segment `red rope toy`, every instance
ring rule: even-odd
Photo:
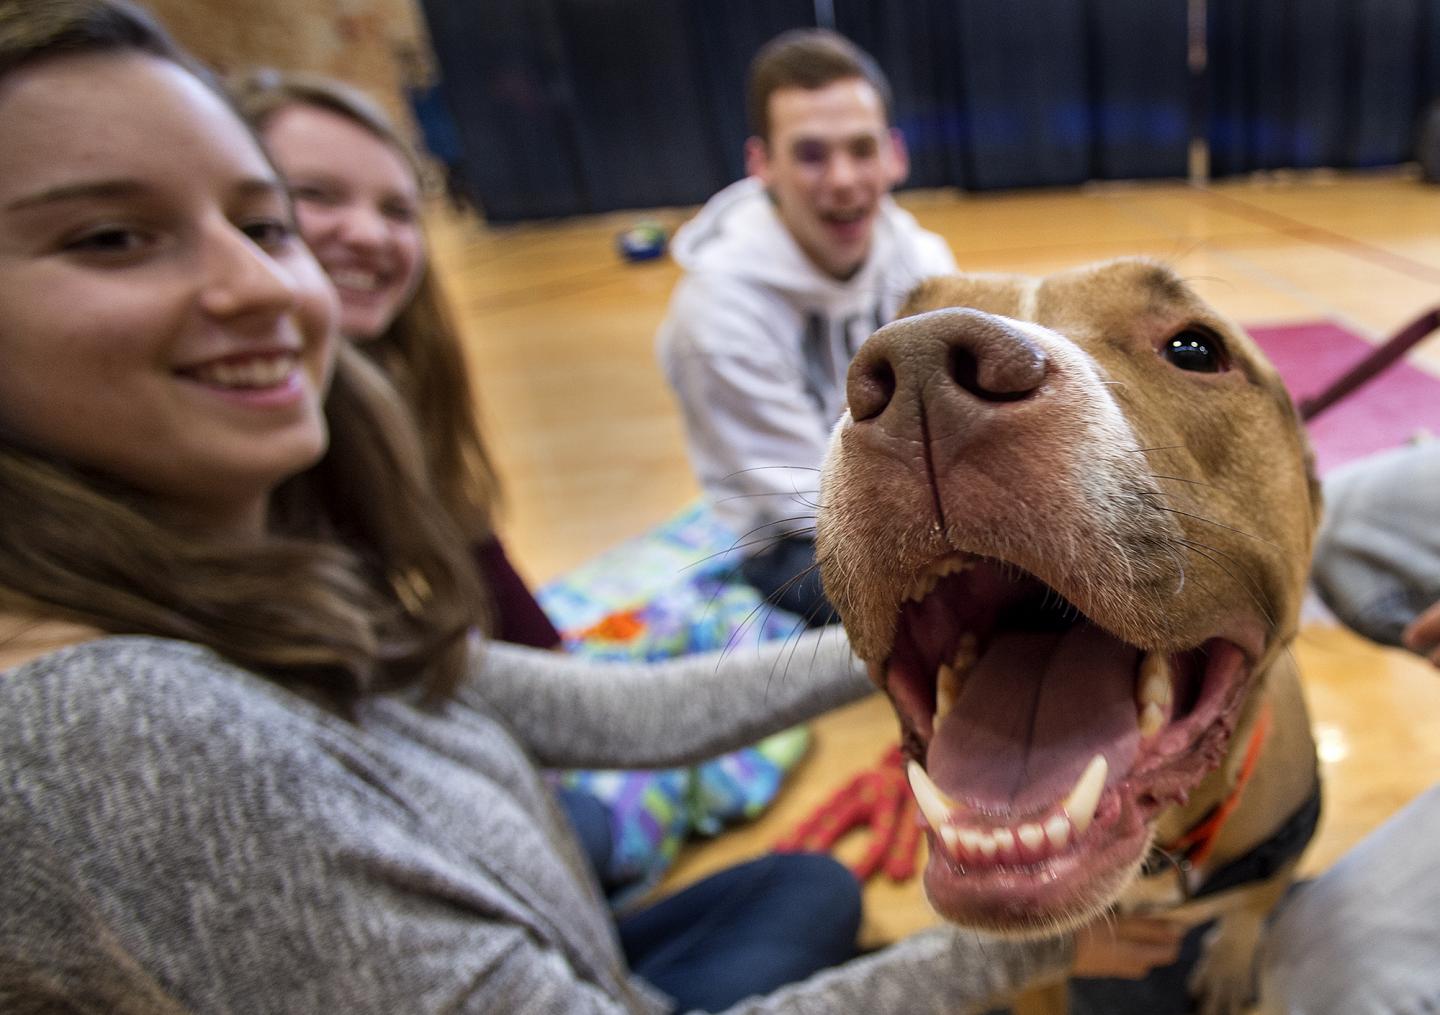
[[[822,804],[792,832],[775,845],[778,852],[817,851],[828,852],[843,838],[857,829],[869,828],[870,841],[865,854],[849,867],[862,884],[880,872],[893,882],[902,882],[914,877],[921,838],[921,823],[917,805],[909,788],[904,759],[898,746],[888,750],[876,767],[861,773]]]

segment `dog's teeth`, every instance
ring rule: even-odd
[[[937,669],[936,680],[936,698],[933,728],[936,732],[953,707],[959,691],[959,679],[954,669],[950,666],[942,663]]]
[[[1154,736],[1164,727],[1173,704],[1173,689],[1168,657],[1162,653],[1150,652],[1145,655],[1141,662],[1138,678],[1137,705],[1139,709],[1139,726],[1142,737],[1147,738]]]
[[[960,637],[950,665],[954,672],[958,674],[967,671],[976,659],[977,638],[973,632],[965,632]]]
[[[906,597],[907,601],[922,602],[934,589],[940,577],[933,572],[927,572],[918,578],[915,586]]]
[[[1139,704],[1155,703],[1163,708],[1169,707],[1173,697],[1171,674],[1169,668],[1168,657],[1163,654],[1151,652],[1145,655],[1140,665],[1139,676],[1140,692],[1138,698]]]
[[[1052,847],[1058,850],[1063,848],[1069,843],[1070,823],[1064,815],[1057,814],[1046,820],[1043,827],[1046,836]]]
[[[941,830],[953,821],[953,816],[963,809],[961,805],[951,799],[937,787],[922,767],[912,759],[907,766],[907,773],[912,792],[923,815],[932,829]]]
[[[1083,834],[1092,821],[1108,775],[1108,763],[1103,754],[1096,754],[1087,766],[1063,804],[1063,810],[1077,834]]]
[[[962,862],[1001,863],[1028,862],[1066,849],[1074,837],[1083,835],[1093,822],[1108,774],[1108,761],[1098,753],[1087,766],[1061,807],[1042,822],[1026,822],[1015,827],[1002,826],[984,827],[966,823],[967,809],[940,790],[920,764],[912,760],[907,763],[907,774],[911,788],[924,819],[953,857]]]
[[[973,633],[967,632],[961,635],[951,661],[948,665],[944,663],[940,664],[936,673],[936,699],[933,729],[938,730],[943,719],[950,713],[958,697],[961,684],[961,674],[965,673],[975,660],[976,637]]]
[[[970,570],[975,566],[973,561],[958,557],[950,557],[941,562],[937,570],[942,577]]]
[[[1017,830],[1017,835],[1021,843],[1029,850],[1033,852],[1040,850],[1045,838],[1045,831],[1039,823],[1024,823]]]
[[[913,585],[904,597],[905,601],[920,602],[933,592],[939,581],[953,574],[973,569],[976,562],[959,557],[948,557],[936,563],[931,569],[916,578]]]

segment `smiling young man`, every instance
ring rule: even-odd
[[[890,319],[907,290],[923,277],[955,271],[955,263],[942,238],[923,230],[887,196],[909,171],[903,137],[891,123],[890,87],[873,59],[834,31],[803,29],[784,33],[761,49],[750,66],[747,97],[751,134],[745,149],[748,177],[717,193],[676,235],[672,253],[687,273],[675,290],[658,339],[659,359],[683,409],[692,466],[717,514],[735,530],[746,558],[741,572],[763,595],[817,624],[834,619],[815,576],[812,525],[818,469],[831,428],[845,407],[845,373],[855,352],[873,330]]]

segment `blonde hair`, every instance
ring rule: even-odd
[[[390,376],[416,417],[436,491],[464,532],[475,541],[491,536],[500,496],[499,482],[476,420],[477,405],[457,331],[428,263],[414,295],[381,336],[360,345]],[[264,68],[248,72],[230,83],[230,91],[243,116],[262,137],[267,124],[281,110],[306,105],[330,112],[354,123],[400,154],[419,179],[421,166],[414,151],[379,105],[358,89],[324,76]]]
[[[488,608],[455,521],[433,496],[410,416],[381,371],[343,343],[325,407],[331,445],[318,463],[279,486],[272,501],[270,531],[258,545],[220,544],[165,525],[150,498],[107,477],[38,453],[6,433],[0,437],[0,609],[78,621],[108,632],[156,635],[203,644],[255,671],[342,709],[364,692],[418,688],[434,699],[447,694],[464,675],[467,631]],[[89,52],[142,53],[191,67],[190,61],[145,13],[119,0],[0,0],[0,76],[41,61]]]

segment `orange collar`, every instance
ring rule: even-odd
[[[1177,840],[1165,847],[1165,852],[1178,855],[1188,862],[1191,868],[1197,868],[1209,858],[1224,826],[1237,807],[1247,784],[1253,774],[1271,727],[1272,708],[1268,701],[1258,717],[1250,738],[1241,770],[1234,786],[1228,796],[1213,808],[1194,826]]]

